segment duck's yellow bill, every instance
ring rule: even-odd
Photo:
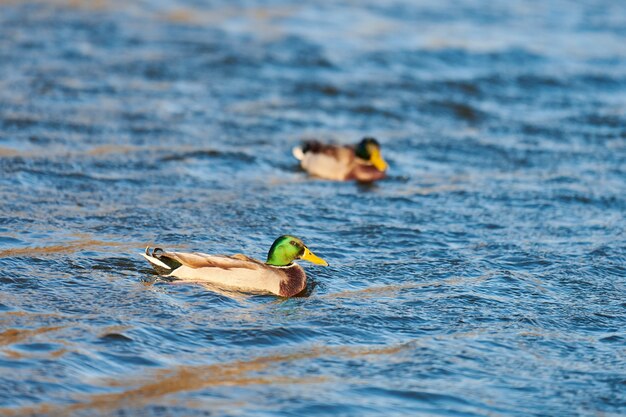
[[[304,253],[301,257],[301,259],[306,260],[312,263],[325,266],[328,266],[328,263],[323,259],[317,256],[313,253],[306,247],[304,249]]]
[[[370,162],[374,165],[375,168],[382,172],[386,170],[388,166],[387,164],[382,157],[380,150],[376,147],[377,148],[372,149],[370,153],[371,154],[370,158]]]

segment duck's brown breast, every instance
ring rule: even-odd
[[[304,290],[306,286],[306,275],[304,269],[295,263],[291,267],[285,268],[281,271],[284,276],[279,285],[280,293],[279,295],[283,297],[290,297],[296,295]]]
[[[347,176],[346,180],[353,180],[367,182],[376,181],[382,179],[386,176],[386,173],[377,169],[372,165],[364,163],[355,163],[352,169]]]

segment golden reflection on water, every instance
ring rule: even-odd
[[[28,354],[9,349],[5,349],[3,352],[5,356],[13,360],[17,360],[28,359],[34,358],[42,360],[58,359],[70,351],[70,350],[63,348],[50,352],[42,353],[41,352]]]
[[[206,388],[224,386],[239,386],[273,384],[311,384],[327,382],[328,378],[323,376],[294,377],[279,375],[257,375],[256,373],[272,369],[281,364],[328,356],[346,358],[375,358],[381,356],[393,355],[409,348],[411,344],[403,344],[376,348],[332,347],[316,347],[297,352],[282,354],[262,356],[253,359],[208,365],[183,366],[163,370],[137,378],[102,380],[105,387],[129,387],[121,392],[75,397],[77,403],[66,405],[44,404],[34,407],[8,408],[0,409],[0,416],[11,416],[38,415],[64,416],[80,410],[91,410],[106,413],[111,413],[124,408],[136,408],[162,401],[171,394],[196,391]]]
[[[128,243],[110,242],[93,239],[82,239],[63,244],[35,247],[13,248],[0,251],[0,258],[23,256],[29,256],[33,257],[64,253],[73,253],[84,250],[102,247],[141,247],[141,244],[133,243]]]
[[[266,22],[266,24],[271,24],[273,19],[289,17],[295,13],[303,7],[287,6],[284,5],[274,6],[267,5],[262,8],[254,7],[248,7],[244,8],[235,6],[229,6],[208,10],[198,9],[191,7],[179,7],[168,11],[161,16],[167,20],[179,23],[196,24],[219,23],[226,19],[244,17],[248,19],[260,22]]]
[[[365,298],[374,297],[379,298],[382,296],[394,296],[399,292],[404,290],[417,289],[427,287],[434,287],[446,285],[453,287],[462,287],[471,284],[477,284],[484,281],[494,274],[487,274],[477,277],[452,277],[435,281],[419,282],[397,284],[383,285],[353,290],[348,290],[317,296],[325,299],[344,298]]]
[[[57,318],[68,317],[62,314],[54,313],[35,313],[23,311],[7,311],[9,312],[4,312],[0,314],[0,320],[5,319],[5,317],[25,317],[29,319],[35,320],[35,323],[42,318],[47,318],[52,317]]]
[[[0,147],[0,157],[13,157],[19,155],[20,153],[16,150],[9,148],[4,147]]]
[[[13,344],[18,343],[35,336],[40,334],[49,332],[61,329],[64,326],[50,326],[46,327],[42,327],[37,329],[8,329],[0,333],[0,346],[4,346]]]
[[[48,4],[63,7],[67,7],[91,10],[98,10],[118,8],[122,7],[125,3],[119,0],[30,0],[30,3],[37,3]],[[0,0],[0,5],[7,4],[17,4],[23,2],[23,0]]]

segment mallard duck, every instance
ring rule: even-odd
[[[382,157],[380,150],[380,145],[376,139],[367,136],[354,146],[346,146],[327,144],[323,144],[317,141],[308,141],[293,149],[293,155],[300,161],[301,167],[311,175],[326,179],[340,181],[355,180],[363,182],[370,182],[384,178],[387,164]]]
[[[276,239],[270,249],[265,263],[259,261],[242,254],[238,254],[230,256],[222,255],[211,255],[199,253],[167,252],[160,248],[154,248],[151,252],[148,246],[142,256],[148,260],[158,274],[166,276],[189,282],[208,283],[221,287],[237,289],[241,291],[269,293],[284,297],[290,297],[298,294],[306,288],[306,275],[304,269],[293,261],[297,259],[302,259],[320,265],[328,266],[327,262],[310,251],[302,241],[294,236],[285,235]]]

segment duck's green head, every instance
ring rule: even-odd
[[[301,240],[293,236],[287,235],[283,235],[275,240],[268,253],[266,264],[276,266],[285,266],[290,265],[295,259],[302,259],[320,265],[328,266],[327,262],[313,254]]]
[[[387,168],[387,164],[382,157],[380,149],[380,145],[377,140],[371,137],[364,137],[359,143],[356,148],[355,152],[356,156],[360,158],[370,162],[377,169],[383,173]]]

